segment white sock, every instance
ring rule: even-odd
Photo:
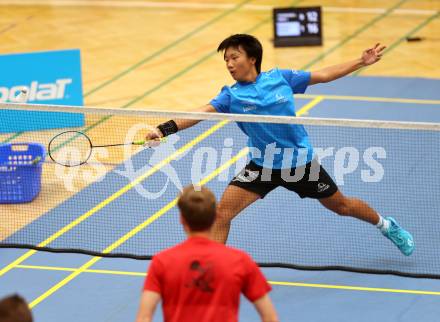
[[[389,225],[390,227],[390,222],[386,219],[379,215],[379,220],[375,227],[379,228],[382,232],[384,232],[388,231]]]

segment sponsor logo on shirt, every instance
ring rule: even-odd
[[[189,269],[190,275],[190,279],[185,286],[189,288],[195,288],[203,292],[211,293],[214,292],[214,287],[211,285],[214,281],[214,276],[213,267],[212,263],[206,263],[206,265],[202,265],[200,261],[194,259],[190,264]]]
[[[248,112],[254,110],[255,110],[258,108],[254,105],[247,105],[249,106],[244,106],[243,109],[244,112]]]
[[[264,76],[269,76],[276,71],[274,70],[276,69],[272,69],[262,74]]]
[[[250,101],[242,101],[239,103],[243,104],[243,112],[247,112],[252,111],[257,109],[257,107],[254,102]]]
[[[275,97],[276,99],[276,104],[280,104],[285,103],[288,101],[287,97],[286,97],[283,95],[279,93],[276,93]]]

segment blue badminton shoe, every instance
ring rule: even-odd
[[[394,218],[390,217],[384,218],[390,222],[388,230],[382,232],[382,234],[392,241],[399,249],[403,254],[407,256],[411,255],[415,248],[414,241],[412,235],[401,227],[399,225]]]

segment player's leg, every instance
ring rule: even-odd
[[[218,242],[226,243],[229,232],[232,219],[234,218],[243,210],[258,199],[263,198],[271,191],[277,187],[269,181],[262,180],[261,176],[263,168],[250,161],[232,180],[225,191],[221,199],[217,209],[217,216],[213,228],[213,236]]]
[[[328,209],[342,216],[350,216],[364,221],[374,225],[380,229],[380,231],[398,247],[400,251],[406,255],[410,255],[414,249],[414,243],[411,234],[399,226],[393,218],[389,217],[383,218],[372,208],[365,202],[359,199],[344,196],[339,190],[337,186],[330,176],[321,165],[315,160],[305,166],[305,174],[301,180],[295,183],[283,185],[288,189],[295,191],[303,198],[307,197],[309,198],[318,199],[321,204]]]
[[[365,221],[374,225],[378,224],[380,217],[378,213],[373,209],[365,202],[359,199],[344,196],[338,189],[332,196],[324,198],[319,199],[319,201],[323,206],[332,211],[342,216],[350,216]]]
[[[223,195],[217,208],[216,220],[213,226],[212,233],[215,240],[222,243],[226,243],[229,232],[232,219],[244,209],[257,200],[261,198],[256,192],[250,191],[234,185],[228,185]]]
[[[328,209],[342,216],[350,216],[370,223],[377,226],[381,230],[382,234],[392,241],[405,256],[410,256],[414,249],[414,243],[412,235],[407,231],[401,227],[399,225],[394,218],[390,217],[383,218],[365,202],[359,199],[344,196],[339,190],[331,196],[326,198],[319,199],[320,203]]]

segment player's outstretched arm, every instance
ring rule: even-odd
[[[176,123],[179,131],[190,127],[201,121],[199,120],[179,119],[177,119],[173,121],[177,122]],[[204,112],[209,113],[216,112],[216,110],[212,105],[208,104],[206,105],[205,105],[192,111],[193,112]]]
[[[316,71],[311,71],[311,76],[310,85],[329,82],[345,76],[361,68],[366,66],[371,65],[377,62],[381,59],[383,52],[386,47],[381,45],[379,42],[375,46],[365,50],[362,54],[360,58],[344,63],[332,66]]]
[[[190,127],[200,122],[200,120],[180,119],[174,119],[158,125],[157,129],[151,131],[147,134],[145,139],[148,141],[152,140],[156,140],[168,135],[172,134],[176,132]],[[192,111],[193,112],[208,112],[206,113],[216,112],[215,108],[212,105],[208,104],[203,106]]]

